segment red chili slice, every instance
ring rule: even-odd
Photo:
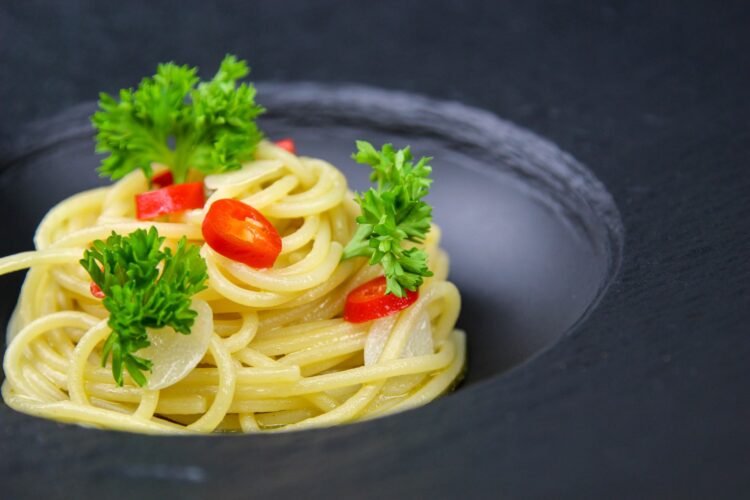
[[[103,299],[105,296],[104,292],[101,289],[95,282],[91,282],[90,285],[90,292],[92,296],[99,299]]]
[[[255,268],[267,268],[272,266],[283,248],[280,235],[273,225],[256,209],[242,202],[232,199],[220,199],[211,205],[204,219],[202,226],[202,233],[207,244],[216,252],[228,258]]]
[[[349,322],[358,323],[369,321],[390,315],[408,307],[416,301],[419,295],[418,291],[406,291],[406,297],[398,297],[392,294],[386,294],[386,278],[381,276],[366,283],[353,290],[347,297],[344,312],[344,319]]]
[[[153,176],[151,180],[152,184],[159,187],[166,187],[172,185],[174,181],[172,172],[169,170],[165,170],[160,173]]]
[[[296,147],[294,141],[290,138],[285,138],[277,141],[274,143],[280,148],[284,149],[293,154],[296,154]]]
[[[182,212],[189,209],[193,209],[202,208],[205,202],[203,183],[198,182],[173,185],[159,189],[139,194],[135,196],[136,206],[136,215],[138,219],[143,220],[152,219],[159,216],[174,213]]]

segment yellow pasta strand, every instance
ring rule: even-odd
[[[8,326],[2,392],[6,404],[19,411],[65,422],[142,433],[206,433],[231,430],[248,433],[305,429],[373,418],[424,405],[452,388],[465,368],[465,335],[454,328],[460,308],[460,295],[448,280],[449,257],[439,246],[440,230],[434,225],[424,245],[434,275],[423,284],[417,302],[378,326],[387,334],[378,356],[366,355],[372,323],[352,324],[341,319],[347,293],[382,272],[362,259],[341,261],[343,247],[353,235],[358,210],[341,172],[323,160],[296,156],[269,142],[260,143],[255,160],[234,172],[207,176],[203,182],[211,192],[204,209],[190,211],[164,222],[139,221],[134,217],[133,196],[149,188],[141,171],[133,172],[110,187],[93,189],[68,198],[49,211],[35,232],[35,250],[0,258],[0,275],[29,268],[17,306]],[[200,247],[208,266],[209,288],[196,296],[209,313],[207,347],[197,365],[159,390],[138,386],[126,375],[122,388],[113,381],[110,366],[101,367],[101,349],[109,332],[107,310],[89,292],[89,278],[77,262],[93,240],[155,226],[171,247],[183,236]],[[201,223],[210,204],[223,197],[242,200],[260,210],[279,229],[283,245],[277,264],[269,269],[253,269],[217,254],[203,242]],[[412,352],[413,337],[427,321],[430,338],[421,352]]]

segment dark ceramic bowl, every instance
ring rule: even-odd
[[[624,236],[618,212],[608,192],[587,169],[546,140],[480,110],[411,95],[359,87],[330,87],[311,84],[259,85],[259,99],[269,110],[260,124],[270,138],[293,137],[301,154],[324,158],[343,170],[355,190],[366,186],[368,170],[349,159],[356,139],[412,147],[415,156],[432,155],[435,181],[430,197],[436,222],[443,228],[443,244],[451,258],[451,278],[461,290],[464,305],[458,324],[468,335],[468,377],[457,391],[427,406],[383,419],[333,428],[271,435],[183,437],[155,437],[89,429],[32,418],[0,407],[0,431],[15,454],[9,463],[14,470],[2,482],[41,491],[50,484],[35,484],[35,478],[44,477],[77,497],[148,496],[153,494],[245,498],[258,493],[310,494],[344,493],[360,497],[378,497],[384,488],[445,493],[440,486],[450,472],[430,469],[430,456],[455,453],[455,466],[477,467],[469,457],[504,422],[495,418],[509,401],[492,395],[508,392],[503,375],[520,363],[536,364],[535,355],[566,338],[598,303],[618,268]],[[87,122],[94,104],[86,104],[39,125],[18,143],[15,154],[0,171],[0,211],[15,215],[0,222],[5,237],[0,243],[0,255],[31,249],[32,233],[45,212],[60,200],[79,191],[106,183],[94,171],[100,159],[93,153],[92,132]],[[0,321],[5,324],[17,297],[22,274],[2,277]]]

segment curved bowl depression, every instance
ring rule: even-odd
[[[582,320],[600,298],[618,266],[622,242],[622,231],[618,213],[610,196],[590,172],[546,140],[484,112],[453,103],[444,103],[406,94],[356,87],[331,87],[312,84],[259,84],[259,99],[269,110],[260,123],[270,138],[294,137],[300,154],[324,158],[344,170],[353,189],[364,189],[370,169],[356,164],[350,158],[356,139],[365,139],[376,145],[391,141],[397,147],[411,145],[414,156],[432,155],[435,181],[429,200],[434,205],[434,219],[443,230],[443,243],[451,258],[450,278],[460,289],[464,305],[457,325],[468,333],[468,373],[460,391],[482,380],[497,376],[556,342]],[[31,249],[33,232],[42,216],[58,201],[79,191],[107,183],[94,172],[100,158],[95,155],[88,117],[95,107],[87,103],[39,125],[16,144],[16,156],[3,164],[0,173],[0,210],[6,215],[0,224],[5,237],[0,240],[0,255]],[[18,295],[23,273],[2,277],[0,320],[5,325]],[[1,414],[3,427],[29,419],[5,409]],[[442,404],[451,404],[449,395]]]

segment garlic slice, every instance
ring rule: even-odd
[[[218,174],[207,175],[203,181],[207,188],[212,189],[218,189],[224,187],[228,187],[241,188],[253,183],[262,181],[273,177],[276,173],[284,168],[283,162],[276,160],[257,160],[243,165],[241,169],[234,171]]]
[[[433,334],[429,316],[425,310],[418,316],[415,328],[409,337],[403,352],[400,357],[405,358],[431,354],[434,352],[434,345]],[[414,375],[407,375],[390,378],[385,384],[382,390],[384,396],[399,396],[407,393],[420,384],[426,376],[422,374],[416,374]]]
[[[374,320],[370,328],[364,347],[364,366],[370,366],[377,363],[389,338],[394,325],[399,315],[395,314]]]
[[[365,366],[370,366],[377,363],[388,341],[396,321],[400,315],[392,315],[374,321],[369,331],[364,348],[364,362]],[[407,340],[403,352],[399,357],[406,358],[434,353],[434,344],[430,319],[425,311],[418,318],[414,329]]]
[[[430,319],[426,311],[419,315],[416,327],[408,339],[403,353],[401,357],[405,358],[431,354],[434,352],[433,332],[432,331]]]
[[[149,331],[150,346],[138,351],[137,355],[152,361],[152,370],[148,377],[147,388],[153,390],[166,388],[178,382],[188,375],[199,363],[207,351],[209,342],[214,330],[212,311],[206,302],[195,298],[190,307],[198,313],[189,335],[184,335],[175,331],[170,327]]]

